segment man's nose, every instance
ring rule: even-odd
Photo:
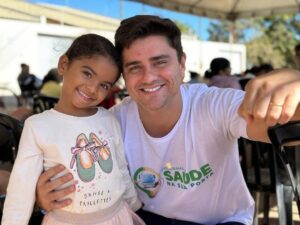
[[[156,70],[151,66],[146,66],[144,69],[143,80],[146,81],[151,81],[155,79],[156,79],[157,75]]]

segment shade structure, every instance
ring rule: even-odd
[[[242,18],[261,17],[273,15],[277,14],[292,13],[296,13],[300,11],[300,0],[129,0],[142,3],[157,7],[180,12],[211,18],[222,19],[234,20]]]

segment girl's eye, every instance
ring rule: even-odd
[[[110,85],[103,83],[104,84],[100,84],[100,87],[106,90],[109,90],[110,89]]]
[[[88,71],[83,71],[84,76],[87,78],[91,78],[92,76],[92,74]]]

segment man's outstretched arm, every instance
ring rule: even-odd
[[[269,142],[267,131],[268,127],[274,126],[276,124],[283,124],[293,120],[300,120],[300,71],[289,69],[281,69],[279,70],[275,70],[270,73],[258,77],[250,81],[245,88],[246,93],[243,101],[239,108],[239,115],[246,119],[247,123],[247,132],[250,139],[260,141]]]

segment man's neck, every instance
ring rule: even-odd
[[[181,96],[180,98],[181,99],[171,106],[163,108],[164,109],[155,110],[151,111],[139,108],[139,112],[140,118],[145,130],[150,136],[158,138],[167,135],[174,127],[179,119],[182,112],[183,105]]]

